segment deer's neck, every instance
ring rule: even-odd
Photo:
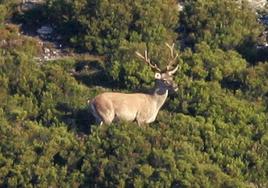
[[[159,110],[163,105],[168,95],[168,91],[167,89],[157,88],[156,88],[153,94],[153,98],[156,102],[157,106],[157,110]]]

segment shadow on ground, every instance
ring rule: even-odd
[[[89,87],[95,87],[97,86],[105,88],[111,89],[115,88],[115,84],[111,78],[110,78],[101,62],[96,60],[94,61],[81,61],[76,63],[75,68],[75,72],[74,76],[76,80],[85,85]]]
[[[88,108],[89,107],[74,109],[66,104],[59,104],[60,108],[63,108],[64,105],[64,109],[61,110],[62,114],[63,115],[60,115],[59,119],[67,125],[68,129],[73,131],[77,133],[79,135],[90,134],[91,132],[91,127],[94,126],[95,122],[95,120],[93,116],[90,112]],[[59,110],[59,107],[56,109]]]

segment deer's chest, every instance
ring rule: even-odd
[[[147,120],[146,123],[150,123],[154,121],[155,121],[156,117],[158,113],[158,111],[154,112],[153,114],[151,114],[150,118],[149,116]]]
[[[155,121],[156,117],[158,113],[159,109],[158,109],[156,104],[151,104],[150,108],[144,107],[137,115],[137,119],[141,122],[150,123],[154,121]]]

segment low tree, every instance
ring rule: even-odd
[[[177,5],[175,0],[157,0],[150,3],[141,0],[137,1],[124,0],[123,2],[116,0],[109,1],[97,0],[90,1],[80,0],[74,2],[65,0],[48,0],[47,4],[49,15],[60,27],[63,33],[67,31],[68,36],[65,37],[73,44],[81,49],[102,54],[105,53],[111,53],[111,51],[116,51],[121,41],[125,40],[135,42],[159,42],[174,39],[175,37],[174,29],[176,29],[178,21],[178,14]]]
[[[182,24],[185,29],[185,32],[187,36],[186,41],[189,45],[193,46],[198,43],[204,41],[208,44],[214,48],[218,47],[222,49],[228,50],[233,49],[240,49],[242,52],[244,47],[252,46],[258,42],[258,36],[262,33],[263,29],[261,25],[257,21],[256,15],[246,1],[237,1],[229,0],[225,1],[217,0],[199,0],[195,1],[191,0],[187,0],[185,3],[185,7],[182,13]]]

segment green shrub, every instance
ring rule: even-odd
[[[245,1],[240,2],[236,1],[229,0],[225,1],[217,0],[201,0],[195,1],[189,0],[185,2],[185,7],[182,13],[182,24],[185,29],[186,39],[183,39],[189,44],[194,45],[199,43],[203,41],[210,45],[211,47],[215,48],[219,48],[227,50],[234,49],[240,49],[244,56],[248,56],[250,51],[254,50],[254,44],[256,44],[258,40],[258,36],[262,33],[263,27],[257,22],[256,15],[252,10],[251,6]]]
[[[0,30],[0,187],[253,187],[267,187],[268,172],[267,117],[267,63],[259,64],[253,67],[246,67],[247,63],[234,49],[225,51],[216,47],[220,41],[216,36],[211,43],[207,41],[196,44],[194,49],[180,52],[178,60],[180,68],[174,77],[179,86],[178,92],[170,96],[164,107],[160,111],[155,122],[141,127],[131,122],[120,122],[110,125],[96,126],[92,125],[86,102],[100,92],[112,89],[118,89],[109,78],[122,87],[130,90],[153,86],[153,74],[149,67],[136,57],[135,51],[143,52],[146,48],[152,61],[162,68],[166,66],[169,53],[163,42],[173,42],[173,30],[176,26],[175,1],[124,1],[124,3],[116,1],[85,1],[49,0],[47,6],[54,11],[52,16],[62,27],[68,29],[65,34],[70,38],[81,40],[84,47],[100,53],[105,52],[107,56],[103,64],[93,59],[66,58],[60,60],[37,63],[34,57],[39,56],[40,48],[36,40],[18,35],[18,28],[6,23]],[[197,7],[185,7],[199,10],[208,16],[201,17],[210,19],[210,13],[205,7],[202,11]],[[222,3],[206,1],[204,3],[209,9]],[[110,17],[115,10],[123,14]],[[231,36],[231,46],[241,39],[234,40]],[[204,1],[195,1],[193,5],[199,5]],[[133,25],[128,25],[130,18],[134,20]],[[122,28],[119,33],[110,25],[115,25],[115,29]],[[233,86],[235,82],[239,83],[237,87]],[[222,9],[215,9],[221,13]],[[82,31],[74,34],[74,31]],[[104,86],[109,88],[95,87]],[[126,13],[126,18],[122,18]]]
[[[111,53],[117,49],[121,41],[126,40],[130,42],[159,42],[174,39],[175,35],[174,30],[177,26],[178,22],[178,14],[176,1],[172,0],[162,0],[152,1],[149,3],[140,0],[135,2],[127,0],[121,1],[116,0],[110,1],[105,1],[95,0],[91,1],[81,0],[74,2],[63,0],[49,0],[47,3],[47,7],[49,15],[56,23],[65,36],[73,45],[82,49],[103,54]]]

